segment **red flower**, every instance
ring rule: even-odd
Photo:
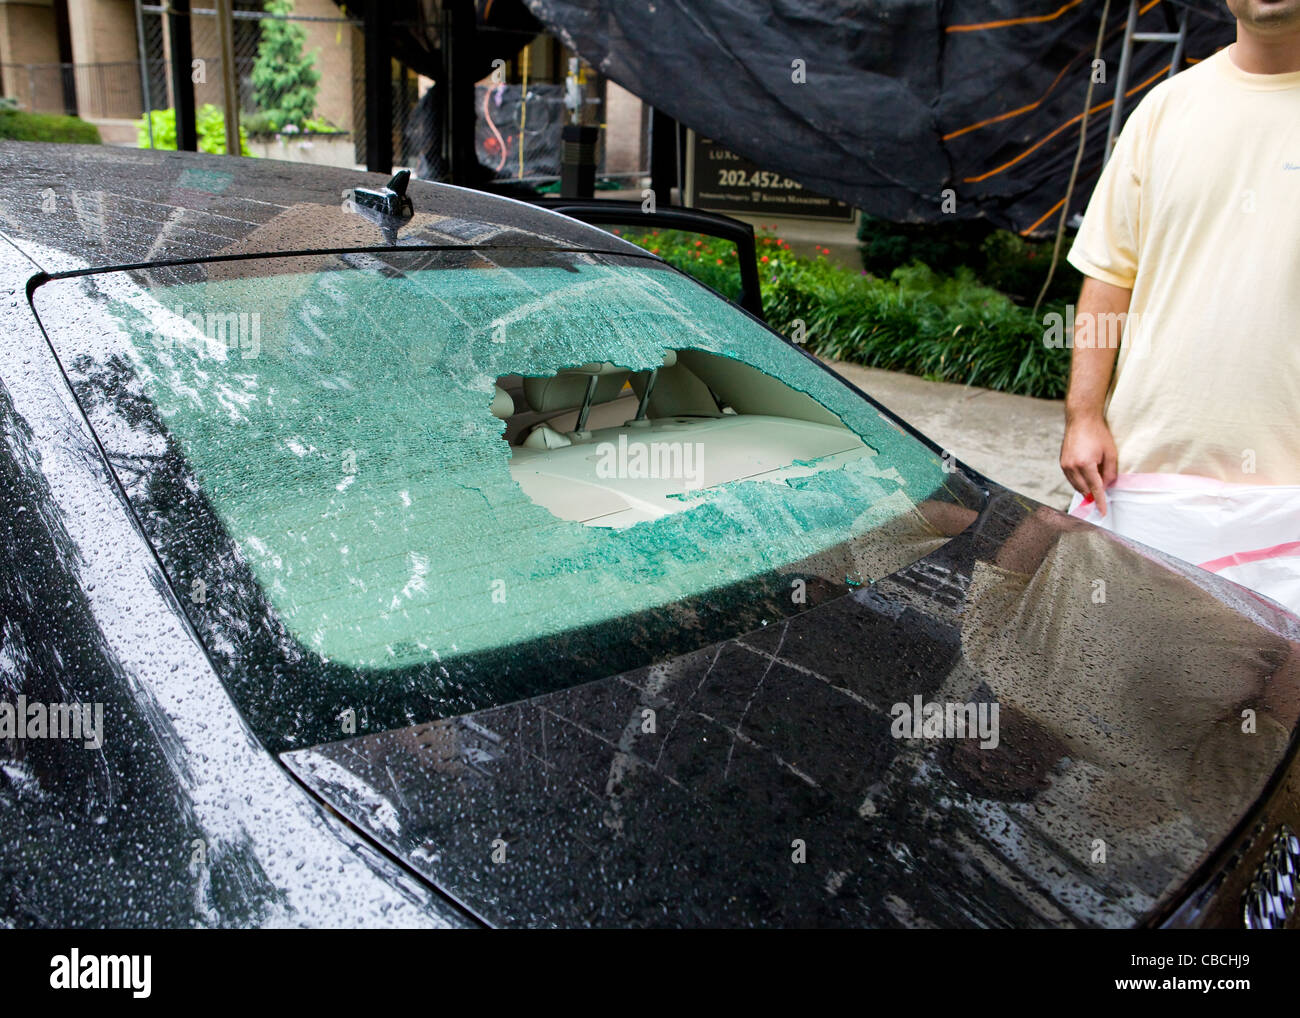
[[[765,255],[761,257],[761,262],[765,264],[768,263],[769,259],[768,256]]]

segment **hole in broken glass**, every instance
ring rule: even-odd
[[[724,486],[746,481],[787,482],[875,456],[875,451],[816,399],[739,360],[694,349],[668,351],[658,369],[637,371],[607,361],[565,366],[546,376],[499,376],[491,400],[491,413],[504,422],[504,437],[511,447],[510,475],[530,499],[558,518],[594,527],[623,528],[682,512]]]

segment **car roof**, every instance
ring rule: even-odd
[[[84,145],[0,142],[0,231],[42,269],[49,273],[244,255],[388,247],[378,225],[344,208],[343,190],[354,187],[384,187],[388,177],[356,170],[259,159]],[[600,229],[520,201],[435,182],[412,180],[407,191],[415,210],[414,218],[401,229],[397,245],[502,246],[536,248],[558,247],[645,255],[644,251]]]

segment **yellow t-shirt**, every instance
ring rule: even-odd
[[[1194,474],[1246,484],[1300,484],[1300,72],[1274,75],[1249,74],[1236,67],[1226,49],[1155,87],[1132,113],[1097,184],[1068,260],[1084,274],[1133,291],[1105,413],[1118,447],[1120,473],[1155,472]]]

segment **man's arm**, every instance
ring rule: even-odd
[[[1103,409],[1117,354],[1117,347],[1095,342],[1089,347],[1073,347],[1069,383],[1065,407],[1066,427],[1060,455],[1060,465],[1071,485],[1082,494],[1092,494],[1103,517],[1107,512],[1105,489],[1116,480],[1118,459],[1116,445],[1103,415]],[[1105,334],[1097,326],[1102,314],[1127,314],[1132,291],[1086,276],[1078,302],[1076,323],[1091,320],[1094,340]]]

